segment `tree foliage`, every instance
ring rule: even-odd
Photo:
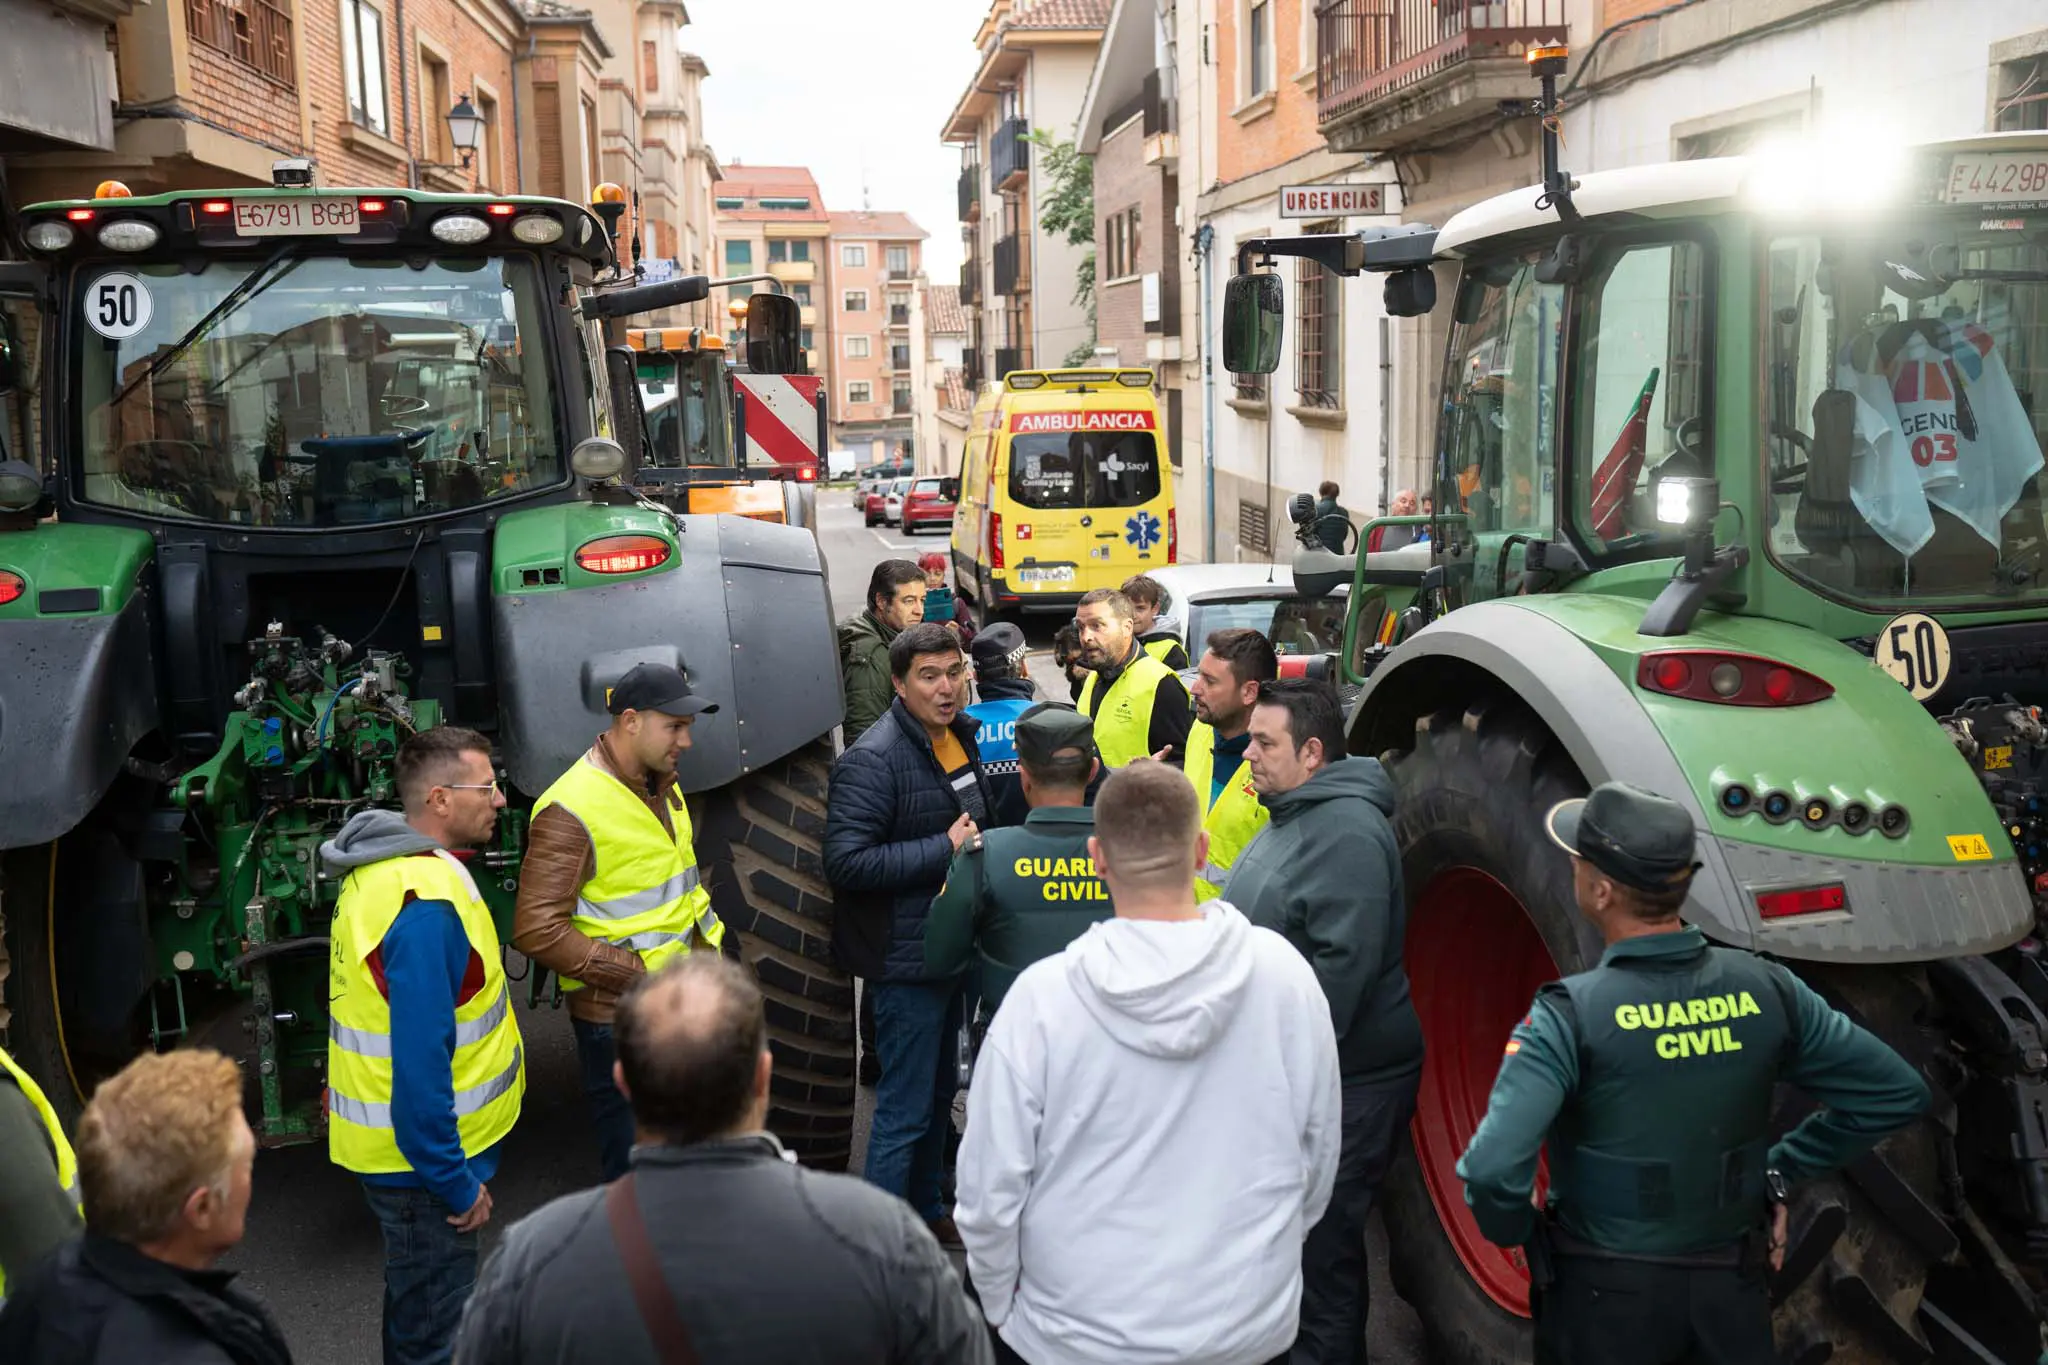
[[[1037,128],[1023,139],[1041,152],[1040,166],[1049,187],[1037,219],[1042,230],[1073,245],[1088,247],[1077,266],[1073,301],[1084,306],[1090,336],[1065,358],[1066,365],[1086,364],[1092,357],[1096,336],[1096,265],[1092,159],[1080,154],[1074,142],[1057,139],[1049,129]]]

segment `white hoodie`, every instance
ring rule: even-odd
[[[1298,1330],[1301,1244],[1330,1199],[1340,1146],[1340,1082],[1328,1005],[1308,964],[1279,934],[1253,926],[1230,904],[1211,900],[1193,922],[1108,920],[1018,977],[989,1028],[974,1074],[959,1162],[956,1220],[985,1315],[1014,1350],[1031,1362],[1100,1362],[1104,1365],[1255,1365],[1287,1352]]]

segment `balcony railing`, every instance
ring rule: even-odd
[[[1019,116],[1002,121],[991,138],[989,156],[992,184],[999,189],[1011,188],[1009,181],[1028,174],[1030,163],[1030,145],[1024,139],[1030,131],[1027,121]]]
[[[910,350],[909,346],[892,346],[890,353],[890,362],[892,371],[907,371],[911,369]]]
[[[1565,38],[1566,0],[1328,0],[1317,10],[1318,40],[1317,96],[1319,122],[1325,124],[1476,57],[1515,55],[1538,40]]]
[[[892,327],[905,327],[909,325],[910,317],[910,309],[908,305],[902,304],[890,305],[888,325]]]
[[[892,393],[891,411],[893,415],[905,415],[913,412],[913,396],[908,393]]]
[[[818,268],[813,260],[795,260],[769,261],[767,268],[768,273],[786,284],[807,284],[815,282]]]
[[[993,248],[993,286],[995,294],[1007,296],[1022,292],[1028,285],[1028,269],[1025,263],[1022,238],[1015,234],[998,239]]]
[[[972,253],[961,266],[959,280],[959,296],[962,306],[974,305],[979,299],[979,262]]]
[[[246,0],[238,4],[214,0],[186,0],[187,31],[192,41],[211,47],[289,90],[296,87],[291,11],[273,0]]]
[[[1123,105],[1103,117],[1100,131],[1105,136],[1135,117],[1142,115],[1141,136],[1148,137],[1174,130],[1172,108],[1162,95],[1159,74],[1155,71],[1144,76],[1138,93]]]
[[[963,376],[971,396],[978,389],[985,376],[980,350],[969,350],[963,357]]]
[[[994,352],[994,367],[992,373],[993,378],[1000,380],[1010,372],[1025,368],[1024,354],[1022,347],[997,347]]]
[[[961,222],[973,222],[978,218],[980,207],[980,182],[981,168],[977,163],[962,167],[958,180],[958,216]]]

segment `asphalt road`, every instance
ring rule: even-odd
[[[354,1178],[327,1163],[324,1146],[266,1150],[256,1160],[254,1197],[245,1242],[226,1262],[274,1311],[301,1365],[367,1365],[380,1359],[382,1251],[377,1229]],[[571,1031],[565,1011],[521,1009],[520,1022],[527,1049],[528,1088],[518,1126],[507,1140],[498,1180],[491,1182],[495,1216],[486,1233],[486,1255],[502,1228],[554,1198],[597,1182],[595,1146],[588,1131]],[[827,487],[818,491],[819,533],[830,567],[834,611],[841,617],[859,611],[868,573],[879,559],[944,548],[945,538],[935,531],[907,538],[892,528],[864,528],[846,489]],[[1368,1241],[1372,1260],[1372,1317],[1367,1340],[1374,1365],[1419,1365],[1426,1359],[1416,1321],[1385,1280],[1385,1241],[1375,1218]],[[1024,625],[1033,648],[1030,669],[1054,698],[1067,695],[1049,654],[1058,618],[1030,617]],[[863,1157],[873,1093],[862,1088],[854,1144],[855,1170]]]

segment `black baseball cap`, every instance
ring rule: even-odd
[[[1580,856],[1609,877],[1635,889],[1661,892],[1690,878],[1700,865],[1695,859],[1695,831],[1691,817],[1678,803],[1621,781],[1597,786],[1587,797],[1557,803],[1546,816],[1546,827],[1552,839],[1568,852]]]
[[[1070,706],[1051,702],[1042,702],[1025,711],[1015,724],[1014,741],[1019,758],[1026,763],[1037,765],[1053,761],[1062,751],[1078,750],[1091,756],[1094,752],[1093,726],[1091,720]]]
[[[997,621],[975,633],[970,650],[977,675],[1009,674],[1018,672],[1028,649],[1027,641],[1022,631],[1013,623]]]
[[[677,717],[716,713],[719,706],[693,693],[684,674],[674,666],[657,663],[640,663],[629,670],[609,690],[607,709],[614,716],[627,710],[654,711]]]

